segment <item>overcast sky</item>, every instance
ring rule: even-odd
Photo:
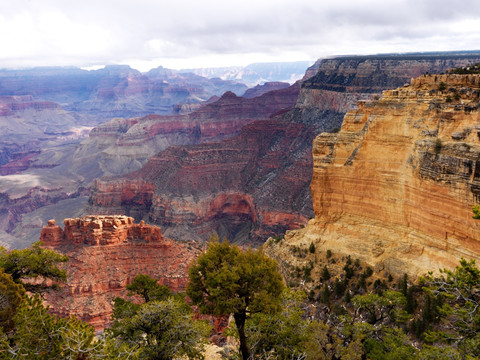
[[[70,65],[86,67],[110,64],[126,64],[143,71],[162,65],[168,68],[210,67],[248,64],[253,62],[311,60],[333,55],[446,50],[480,50],[480,1],[444,0],[329,0],[242,0],[238,1],[190,0],[0,0],[0,67],[16,67]]]

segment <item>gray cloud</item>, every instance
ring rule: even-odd
[[[212,65],[226,65],[233,62],[251,62],[269,60],[315,59],[326,55],[348,53],[371,53],[401,51],[476,49],[480,36],[477,24],[480,17],[480,1],[431,0],[353,1],[271,0],[234,2],[214,0],[201,1],[183,0],[168,1],[162,0],[85,0],[73,2],[61,0],[17,0],[0,3],[0,48],[0,66],[65,65],[84,65],[133,62],[142,63],[146,66],[185,64],[204,66],[202,59]]]

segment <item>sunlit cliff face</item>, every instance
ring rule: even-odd
[[[315,216],[306,229],[290,235],[292,242],[314,242],[325,248],[348,254],[353,254],[362,260],[392,272],[407,272],[414,275],[441,267],[454,267],[461,257],[480,259],[480,223],[472,218],[472,205],[479,203],[480,167],[479,112],[480,76],[476,75],[420,76],[408,86],[384,92],[380,101],[360,103],[358,109],[347,113],[339,134],[322,134],[315,139],[313,146],[314,171],[311,187]]]

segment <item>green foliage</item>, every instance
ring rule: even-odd
[[[189,272],[190,281],[187,287],[187,293],[193,303],[197,305],[202,313],[220,315],[233,313],[237,329],[239,333],[240,347],[243,359],[247,360],[249,356],[245,335],[245,323],[248,316],[259,312],[268,313],[277,312],[280,308],[280,296],[284,288],[281,276],[278,271],[276,262],[264,255],[262,251],[250,249],[243,251],[238,247],[230,244],[226,241],[220,242],[216,239],[212,239],[208,244],[207,251],[198,257],[197,262],[190,267]]]
[[[325,283],[323,287],[323,289],[321,293],[321,302],[325,304],[329,304],[330,300],[330,295],[331,293],[329,288],[327,284]]]
[[[315,253],[315,246],[312,241],[309,247],[309,252],[313,254],[314,253]]]
[[[414,311],[416,307],[416,302],[414,296],[414,290],[416,290],[412,287],[409,287],[406,294],[406,305],[405,309],[409,314],[413,314]]]
[[[197,258],[197,263],[191,266],[189,270],[190,281],[187,287],[187,293],[193,302],[198,305],[201,313],[220,315],[241,312],[250,313],[276,311],[280,305],[280,296],[284,286],[275,261],[265,256],[261,250],[254,250],[250,249],[243,251],[235,245],[231,245],[227,242],[210,241],[206,252]]]
[[[131,302],[119,297],[115,297],[113,303],[113,311],[112,316],[113,324],[112,329],[114,329],[117,322],[121,321],[123,319],[129,318],[134,316],[140,309],[141,305]]]
[[[63,319],[50,314],[47,308],[43,306],[41,298],[37,295],[26,299],[18,309],[13,319],[15,323],[15,331],[9,335],[8,340],[4,339],[0,353],[2,358],[15,359],[86,359],[97,359],[103,349],[103,342],[96,339],[93,327],[75,319]]]
[[[442,91],[446,90],[446,85],[443,81],[439,83],[438,87],[438,91]]]
[[[184,356],[190,359],[202,359],[201,349],[210,332],[210,328],[205,322],[193,320],[193,312],[180,301],[171,297],[162,301],[151,301],[141,305],[135,315],[128,317],[116,322],[112,328],[111,333],[115,339],[124,345],[126,349],[134,349],[139,345],[139,359],[170,359]]]
[[[304,299],[304,295],[300,292],[285,291],[282,295],[282,310],[276,314],[260,313],[255,314],[246,321],[246,333],[248,340],[249,351],[252,359],[270,359],[287,360],[301,358],[305,352],[306,345],[309,341],[311,336],[310,329],[311,322],[303,318],[304,312],[300,306]]]
[[[348,260],[346,264],[343,268],[344,272],[345,270],[345,275],[346,279],[350,279],[354,276],[355,272],[354,268],[351,265],[351,263],[348,263]]]
[[[476,266],[474,260],[468,261],[462,259],[459,266],[453,271],[446,269],[441,270],[441,275],[437,277],[428,276],[426,282],[428,295],[431,304],[433,298],[442,300],[436,303],[431,312],[435,310],[442,319],[442,323],[434,330],[427,331],[425,334],[425,340],[430,343],[436,343],[453,344],[465,355],[476,357],[480,357],[480,339],[478,335],[480,331],[480,271]]]
[[[418,356],[417,356],[419,360],[461,360],[462,358],[461,354],[457,349],[450,347],[446,347],[434,346],[424,345]]]
[[[346,282],[337,278],[335,279],[334,288],[334,292],[336,296],[341,296],[345,293],[346,287]]]
[[[472,207],[472,211],[474,215],[473,216],[474,219],[480,219],[480,207],[477,205],[476,205]]]
[[[155,300],[159,301],[167,299],[168,297],[172,295],[168,287],[163,285],[158,284],[158,281],[144,274],[138,274],[134,279],[131,284],[127,285],[126,287],[129,292],[129,295],[137,294],[143,297],[145,302],[147,302]]]
[[[405,298],[402,293],[390,290],[384,292],[382,296],[375,294],[369,293],[365,295],[357,295],[351,300],[356,308],[356,312],[365,314],[365,317],[369,323],[373,325],[382,322],[387,319],[392,322],[405,320],[407,316],[403,310],[403,307],[406,302]]]
[[[4,273],[3,269],[0,268],[0,326],[2,330],[6,333],[13,329],[14,325],[13,317],[19,305],[21,304],[25,297],[25,290],[22,285],[15,283],[12,278],[9,274]]]
[[[365,340],[364,347],[368,358],[372,360],[393,360],[414,359],[416,355],[417,351],[410,343],[409,339],[403,331],[397,328],[384,327],[382,329],[381,340],[371,337]]]
[[[322,270],[321,276],[321,280],[326,281],[330,279],[331,277],[330,273],[328,269],[327,265],[325,265]]]
[[[10,274],[15,282],[23,284],[27,289],[32,290],[41,288],[22,281],[22,280],[40,277],[57,281],[65,281],[67,276],[66,272],[58,267],[59,263],[68,262],[68,257],[57,253],[52,250],[41,248],[42,242],[36,242],[29,248],[7,252],[4,248],[0,248],[0,266],[6,273]]]
[[[326,252],[326,257],[327,259],[331,258],[332,254],[332,252],[329,248]]]
[[[407,295],[408,283],[408,275],[405,273],[403,276],[403,277],[399,284],[399,289],[405,297]]]

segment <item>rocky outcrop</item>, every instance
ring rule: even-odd
[[[324,131],[336,131],[340,128],[345,112],[355,107],[358,100],[372,99],[388,87],[401,86],[422,71],[431,73],[444,71],[451,66],[462,66],[470,62],[480,62],[479,54],[446,54],[345,57],[320,60],[306,73],[314,77],[305,81],[298,96],[285,94],[290,88],[268,93],[253,99],[239,98],[228,92],[220,101],[199,107],[196,112],[181,116],[168,117],[156,115],[129,119],[118,118],[96,128],[85,142],[75,150],[74,145],[68,142],[70,148],[60,147],[48,141],[50,152],[37,143],[42,139],[52,139],[42,132],[32,141],[21,143],[29,145],[16,147],[10,143],[0,141],[0,160],[8,156],[13,160],[3,168],[4,173],[23,171],[18,177],[11,175],[0,180],[0,189],[10,201],[28,194],[25,183],[33,183],[50,197],[57,188],[58,199],[65,195],[76,194],[79,187],[88,186],[93,179],[105,175],[118,176],[126,172],[138,170],[145,165],[150,157],[172,145],[183,145],[185,149],[175,148],[180,154],[188,147],[210,142],[218,143],[238,134],[241,127],[259,119],[263,121],[275,113],[274,119],[284,126],[283,136],[297,135],[298,131],[287,131],[288,126],[302,127],[300,139],[291,138],[280,141],[268,123],[255,126],[262,133],[251,138],[261,143],[253,146],[252,142],[239,141],[238,146],[257,147],[259,152],[263,142],[270,144],[269,157],[278,157],[277,166],[286,168],[260,171],[253,182],[249,176],[240,176],[239,181],[244,183],[241,191],[231,185],[228,179],[221,191],[211,189],[210,202],[221,193],[228,193],[252,196],[254,204],[261,202],[275,204],[282,216],[281,226],[268,227],[279,232],[298,226],[299,215],[302,219],[313,217],[309,186],[311,178],[311,151],[295,145],[305,140],[308,148],[313,137]],[[110,77],[118,79],[102,82],[104,88],[115,88],[110,99],[104,92],[101,101],[121,101],[127,97],[133,99],[142,93],[141,77],[130,69],[119,67],[88,73],[103,79]],[[19,219],[27,219],[14,230],[24,238],[24,229],[32,224],[23,211],[41,210],[40,205],[53,203],[42,197],[37,200],[26,199],[23,206],[20,202],[13,212],[9,207],[0,212],[0,224],[8,224],[9,232]],[[61,109],[42,110],[43,115],[23,127],[31,140],[32,129],[47,120],[48,134],[55,133],[68,139],[68,129],[60,128],[61,124],[52,113],[65,112],[63,120],[71,125],[77,123],[77,118]],[[53,97],[47,99],[69,104],[74,95],[68,88],[70,81],[76,80],[77,87],[93,91],[78,73],[69,80],[57,81],[47,72],[40,83],[43,88],[63,89],[64,99]],[[154,213],[148,196],[131,196],[132,201],[123,201],[123,213],[127,213],[139,220],[146,214]],[[295,189],[304,189],[295,193],[301,198],[293,202],[285,201],[280,205],[274,194],[288,192],[286,180],[295,177]],[[225,234],[240,233],[239,219],[227,220],[223,218],[214,228],[230,229]],[[156,69],[145,76],[155,82],[176,75],[165,69]],[[147,215],[146,222],[154,219],[170,230],[174,227],[162,222],[161,217]],[[197,194],[193,183],[183,185],[187,194]],[[116,209],[97,207],[99,213],[120,211],[115,203],[111,204]],[[265,163],[260,155],[250,165],[262,167]],[[257,229],[240,231],[259,239]],[[198,151],[205,151],[204,156],[214,159],[207,147],[200,146]],[[14,123],[11,118],[4,117],[10,121],[2,123],[2,132]],[[271,225],[281,217],[268,212]],[[81,215],[80,208],[66,214],[73,217]],[[167,189],[161,197],[163,204],[171,192]],[[240,148],[230,152],[231,156],[237,156],[243,152]],[[42,214],[42,220],[36,223],[38,227],[50,218]],[[25,244],[38,238],[39,227],[36,232]],[[255,195],[249,192],[250,184],[256,184]],[[295,107],[287,112],[281,109],[292,105],[296,101]],[[186,74],[184,79],[177,78],[186,86],[189,80]],[[43,152],[35,156],[31,151],[38,150],[39,145]],[[81,101],[97,101],[89,95]],[[192,223],[186,219],[182,226],[191,227]],[[263,200],[264,195],[275,200]],[[140,201],[146,201],[145,205],[139,206]],[[269,230],[260,234],[273,234]],[[310,167],[309,171],[304,171],[304,166]],[[101,193],[94,188],[94,194]],[[145,190],[139,186],[141,194]],[[189,234],[185,228],[183,234]],[[134,187],[128,192],[135,192]],[[187,107],[185,111],[194,110]],[[456,137],[464,136],[460,133]]]
[[[392,273],[401,274],[405,272],[415,276],[444,267],[455,267],[461,257],[480,260],[480,221],[472,219],[472,206],[479,203],[480,178],[479,173],[480,143],[479,139],[480,75],[425,75],[398,89],[386,91],[378,101],[359,103],[358,109],[346,113],[340,133],[322,134],[315,139],[313,146],[314,167],[311,188],[315,215],[306,228],[288,233],[285,238],[288,244],[315,244],[319,247],[346,254],[353,254],[361,260]]]
[[[193,144],[224,139],[236,135],[244,125],[253,121],[266,119],[273,113],[294,105],[298,92],[298,85],[252,99],[244,99],[229,91],[215,102],[206,104],[194,113],[186,115],[170,116],[152,115],[131,119],[115,118],[93,129],[87,139],[77,146],[75,135],[81,136],[92,127],[78,126],[79,116],[58,108],[43,110],[19,110],[12,116],[0,117],[1,132],[0,137],[0,176],[0,196],[0,210],[0,228],[20,237],[14,246],[26,246],[38,238],[41,227],[51,216],[41,211],[46,206],[81,195],[84,187],[88,187],[93,179],[106,175],[119,175],[139,169],[153,155],[171,145]],[[66,216],[76,217],[86,213],[80,208],[73,208],[81,201],[72,201],[68,207],[63,207],[67,211],[59,220]],[[31,96],[17,97],[5,101],[30,102]],[[35,226],[25,214],[34,212],[31,216],[35,218]],[[130,199],[136,204],[143,199]],[[164,75],[152,74],[159,79]]]
[[[303,79],[302,86],[295,110],[297,118],[301,121],[316,126],[319,117],[324,117],[325,112],[330,115],[335,114],[342,114],[334,126],[339,128],[344,114],[355,107],[357,102],[363,100],[370,100],[379,96],[383,90],[396,88],[410,82],[411,79],[427,73],[434,74],[442,73],[454,67],[461,67],[474,63],[480,62],[480,53],[472,52],[464,53],[440,53],[406,54],[359,56],[346,56],[319,60],[312,67],[308,69],[306,74],[310,76]]]
[[[191,242],[180,242],[164,238],[159,227],[147,225],[141,222],[137,225],[131,217],[123,216],[87,216],[82,218],[64,219],[64,230],[51,219],[42,230],[40,239],[47,247],[69,256],[70,260],[66,266],[68,277],[67,283],[62,285],[61,290],[49,292],[45,297],[53,312],[62,316],[75,316],[95,326],[97,330],[103,329],[109,322],[112,312],[112,299],[118,296],[126,296],[126,286],[139,274],[147,274],[174,291],[184,290],[188,278],[186,269],[199,250],[198,246]]]

